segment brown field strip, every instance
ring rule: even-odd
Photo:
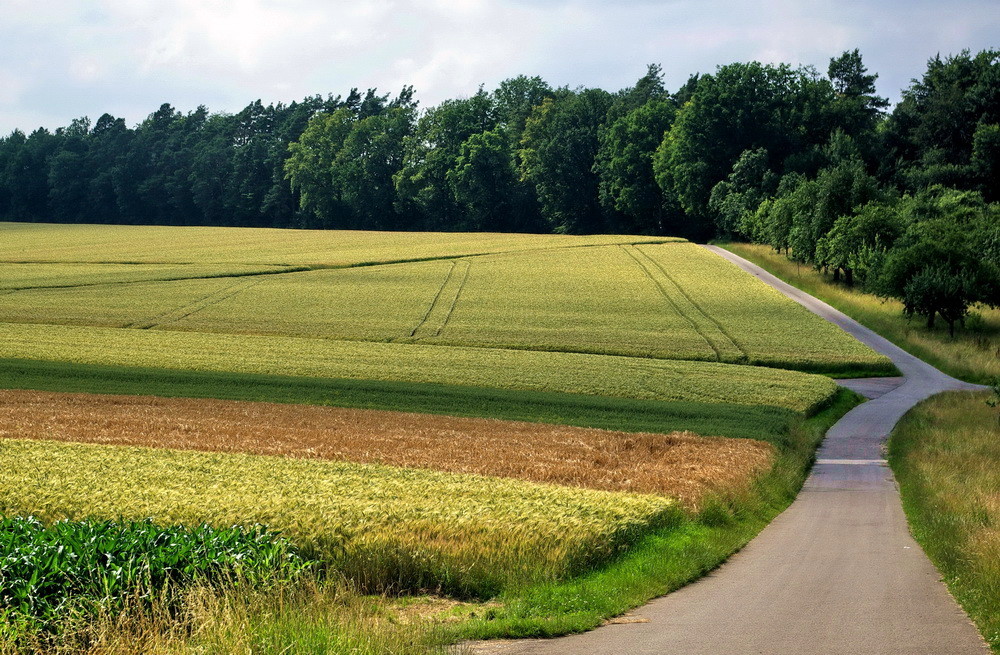
[[[32,439],[328,459],[504,477],[604,490],[660,494],[676,498],[689,507],[695,507],[706,493],[739,491],[772,466],[774,446],[756,440],[703,437],[690,433],[656,434],[630,433],[532,423],[341,408],[251,402],[0,390],[0,438]]]

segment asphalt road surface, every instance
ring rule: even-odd
[[[843,383],[873,399],[852,410],[830,429],[818,453],[817,461],[798,498],[745,548],[707,577],[633,611],[625,622],[608,625],[583,634],[556,639],[470,644],[474,653],[570,655],[597,654],[772,655],[814,654],[875,655],[983,655],[989,652],[977,630],[950,595],[936,570],[909,534],[893,475],[884,460],[884,441],[900,417],[917,402],[941,391],[984,389],[951,378],[824,303],[783,282],[753,264],[717,247],[706,246],[893,360],[904,378],[877,378]]]

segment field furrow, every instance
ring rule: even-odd
[[[232,297],[254,286],[259,281],[254,279],[240,279],[191,303],[155,316],[146,321],[125,325],[126,328],[149,329],[166,325],[180,321],[212,305]]]
[[[659,290],[672,309],[685,318],[696,332],[706,341],[716,355],[716,360],[722,362],[739,362],[745,360],[745,356],[739,348],[710,317],[705,314],[659,264],[636,246],[622,246],[623,250],[632,258],[643,273]]]

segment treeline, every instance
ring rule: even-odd
[[[410,87],[391,97],[373,90],[265,106],[258,100],[236,114],[210,113],[203,106],[185,115],[166,104],[134,128],[105,113],[93,124],[85,117],[55,131],[14,132],[0,141],[0,216],[10,220],[418,230],[479,230],[581,233],[614,232],[753,239],[882,294],[903,298],[912,312],[960,323],[970,302],[994,302],[998,243],[996,202],[1000,199],[1000,55],[995,51],[931,58],[922,79],[913,81],[894,110],[875,91],[874,80],[857,49],[830,60],[826,75],[810,67],[734,62],[668,91],[656,64],[630,88],[619,90],[553,88],[539,77],[519,77],[419,112]],[[944,296],[962,299],[945,308]]]

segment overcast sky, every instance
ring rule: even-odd
[[[825,74],[829,58],[858,47],[870,71],[879,73],[879,92],[895,101],[910,79],[921,75],[930,56],[1000,47],[1000,3],[996,0],[762,0],[755,2],[704,0],[357,0],[0,0],[0,134],[44,126],[52,130],[86,114],[93,120],[107,112],[137,124],[166,101],[185,113],[204,103],[212,111],[237,111],[254,99],[285,102],[316,94],[345,94],[353,86],[395,92],[405,84],[413,84],[422,107],[473,93],[481,83],[491,90],[500,80],[520,74],[540,75],[554,86],[598,86],[612,91],[633,84],[649,63],[662,63],[668,88],[676,90],[692,72],[713,72],[718,64],[752,60],[814,65]]]

